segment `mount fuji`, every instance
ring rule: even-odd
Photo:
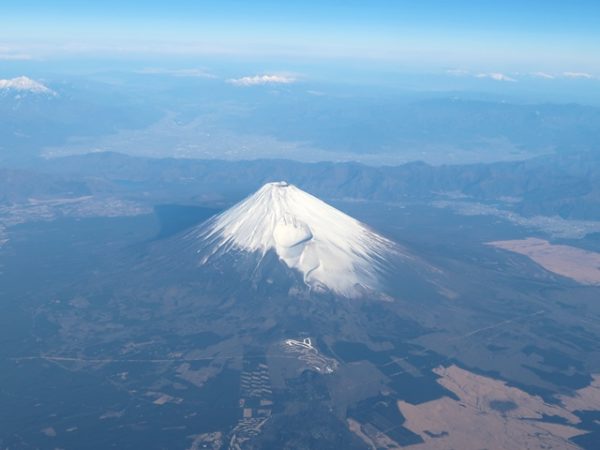
[[[328,292],[350,298],[359,297],[368,292],[379,292],[389,261],[394,255],[403,255],[400,246],[376,233],[360,222],[308,193],[286,182],[275,182],[266,184],[256,192],[229,209],[190,230],[184,240],[195,249],[200,266],[206,266],[233,255],[238,259],[243,259],[245,270],[255,271],[274,260],[300,275],[304,285],[314,292]]]

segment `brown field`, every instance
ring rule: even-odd
[[[582,284],[593,285],[600,285],[600,254],[593,252],[566,245],[560,245],[552,244],[544,240],[536,238],[526,238],[528,239],[488,242],[489,245],[526,256],[550,272],[572,279]]]
[[[588,386],[575,392],[573,396],[564,395],[559,397],[566,409],[570,411],[596,411],[600,410],[600,374],[594,374],[592,383]]]
[[[568,439],[586,432],[575,427],[580,421],[568,407],[578,407],[590,390],[594,390],[596,386],[591,386],[574,397],[566,397],[561,399],[566,406],[548,404],[539,397],[531,395],[517,388],[507,386],[505,382],[476,374],[453,365],[448,367],[439,367],[433,371],[441,377],[438,382],[457,396],[458,400],[446,397],[416,405],[403,401],[398,401],[398,406],[406,421],[403,426],[421,436],[424,442],[409,447],[415,449],[437,449],[441,450],[454,449],[472,450],[489,449],[572,449],[579,448]],[[561,424],[544,420],[548,415],[563,419],[567,423]],[[585,408],[596,408],[600,405],[585,402]]]

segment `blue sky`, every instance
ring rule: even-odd
[[[511,0],[497,1],[370,0],[320,1],[268,1],[264,0],[244,1],[225,0],[217,1],[125,1],[107,0],[100,2],[29,0],[12,1],[3,1],[0,22],[0,58],[82,56],[114,54],[122,55],[147,54],[185,56],[208,55],[287,60],[351,60],[403,66],[410,70],[455,69],[504,72],[564,72],[600,74],[600,26],[600,1]]]

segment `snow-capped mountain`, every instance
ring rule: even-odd
[[[52,90],[43,84],[25,76],[21,76],[16,78],[8,79],[0,79],[0,91],[5,91],[26,92],[38,94],[56,95],[56,93]]]
[[[328,290],[345,297],[356,297],[367,291],[378,289],[387,258],[397,251],[397,245],[372,231],[365,225],[315,197],[286,182],[274,182],[265,185],[255,193],[221,214],[211,219],[189,234],[198,246],[198,253],[203,265],[224,254],[237,251],[258,255],[257,264],[271,251],[275,252],[280,261],[290,268],[299,271],[306,285],[315,290]]]

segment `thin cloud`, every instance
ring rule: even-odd
[[[138,73],[145,74],[159,74],[170,75],[176,77],[205,78],[217,78],[214,74],[202,69],[173,69],[151,68],[147,68],[139,71]]]
[[[14,78],[10,79],[0,79],[0,90],[11,90],[15,91],[24,92],[40,93],[47,94],[56,95],[56,92],[55,92],[43,84],[37,81],[31,79],[25,76],[24,76]]]
[[[517,80],[516,79],[502,73],[498,72],[493,72],[491,73],[480,73],[476,75],[474,75],[478,78],[488,78],[497,81],[512,82],[516,82]]]
[[[531,75],[538,78],[549,79],[555,79],[555,76],[544,72],[535,72],[531,74]]]
[[[466,77],[484,78],[491,79],[497,81],[511,82],[515,82],[518,80],[505,74],[498,72],[488,72],[474,73],[468,70],[462,69],[456,69],[452,69],[446,70],[446,74],[451,76],[462,77],[468,76]]]
[[[0,44],[0,60],[9,61],[27,60],[31,60],[32,56],[28,54],[17,48],[5,45]]]
[[[244,87],[273,84],[290,84],[296,82],[297,80],[295,77],[287,75],[267,74],[262,75],[247,76],[235,79],[230,79],[226,81],[232,85]]]
[[[563,72],[563,76],[569,78],[587,79],[591,79],[594,78],[591,74],[584,72]]]
[[[31,55],[26,54],[6,53],[1,53],[0,51],[0,60],[9,61],[15,61],[30,60],[32,59]]]
[[[450,69],[446,70],[446,72],[448,75],[457,76],[463,76],[470,75],[470,73],[468,70],[460,69]]]

